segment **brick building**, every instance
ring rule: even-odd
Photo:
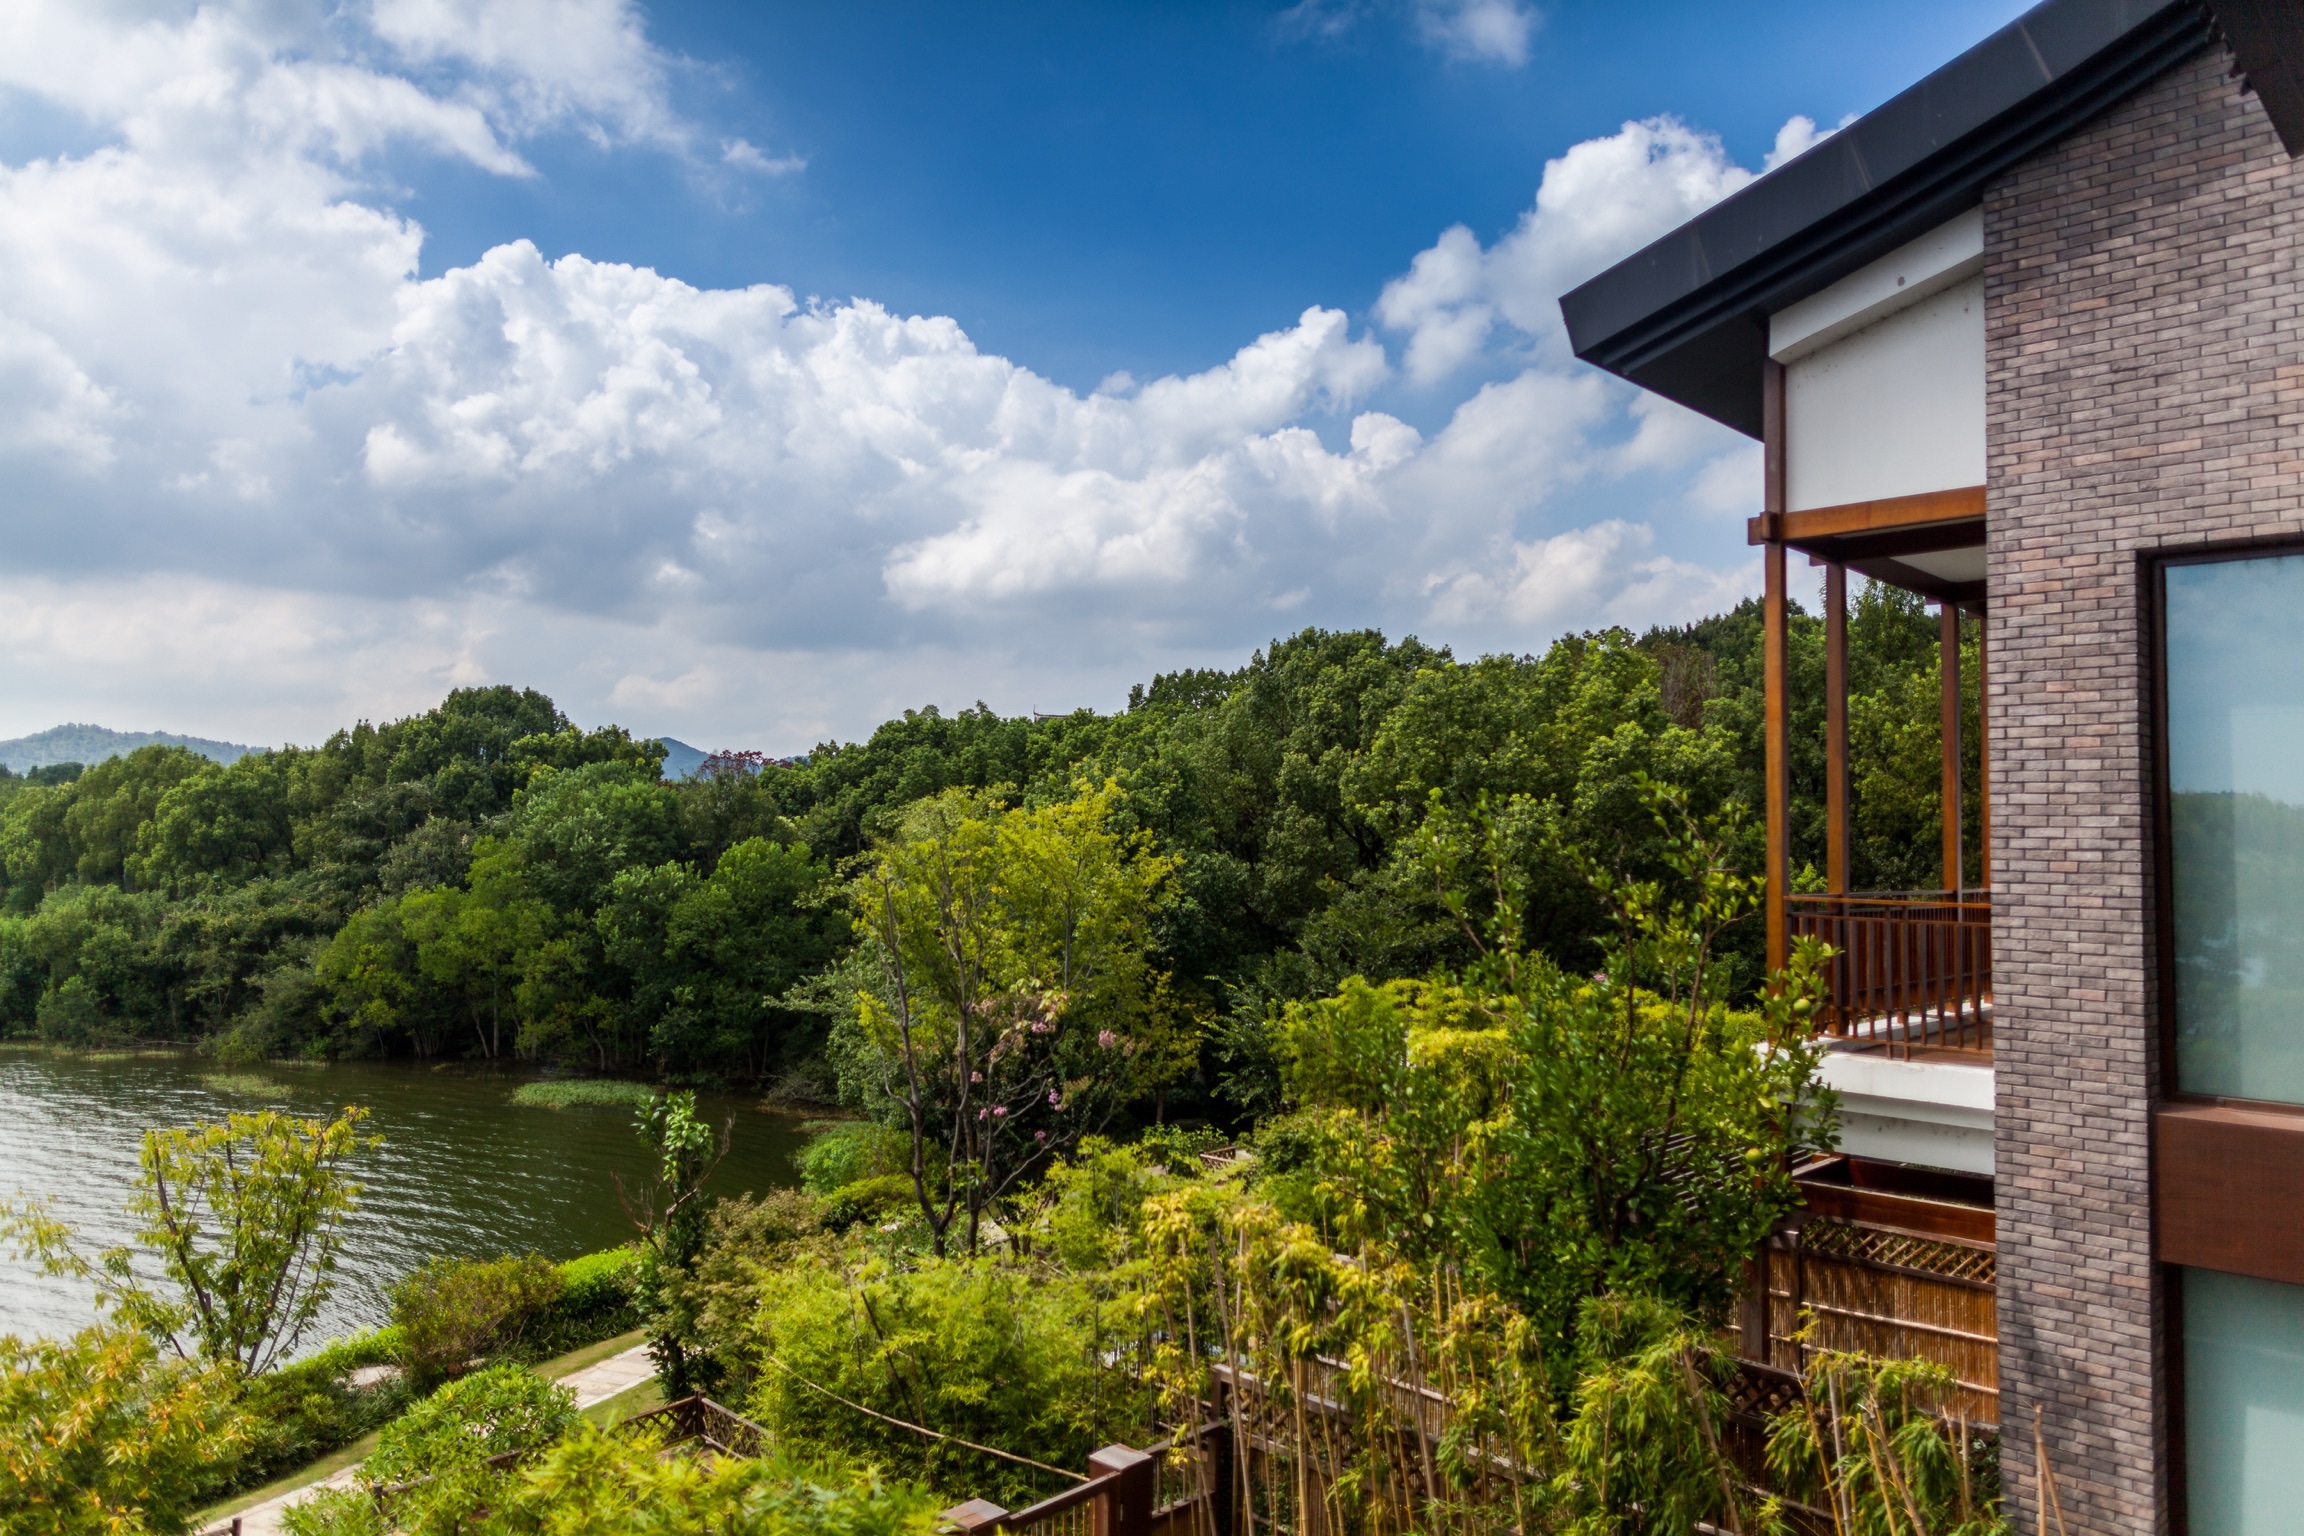
[[[1819,1304],[1869,1342],[1947,1360],[2002,1426],[2013,1515],[2034,1529],[2033,1425],[2039,1424],[2070,1531],[2238,1536],[2304,1530],[2304,257],[2304,10],[2298,0],[2050,0],[1894,100],[1562,299],[1578,355],[1766,442],[1767,503],[1750,531],[1769,573],[1771,946],[1813,933],[1838,947],[1829,1078],[1844,1095],[1847,1158],[1809,1176],[1814,1223],[1769,1254],[1743,1325],[1748,1357],[1775,1361],[1825,1262],[1907,1277],[1902,1311]],[[1947,677],[1944,796],[1959,796],[1956,678],[1963,634],[1985,675],[1987,837],[1968,854],[1950,817],[1941,891],[1853,892],[1848,883],[1844,609],[1849,570],[1939,602]],[[1787,896],[1785,564],[1798,557],[1826,566],[1828,893]],[[1967,1320],[1910,1304],[1916,1275],[1983,1297]]]

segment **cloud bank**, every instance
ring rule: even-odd
[[[423,230],[396,210],[376,157],[409,145],[503,178],[534,176],[523,148],[545,133],[756,174],[805,175],[805,166],[685,121],[636,10],[623,0],[381,0],[350,14],[259,2],[187,6],[23,0],[0,13],[0,86],[93,134],[96,148],[0,166],[0,473],[9,485],[0,631],[14,661],[0,728],[35,728],[62,714],[260,739],[310,738],[342,718],[422,707],[449,685],[501,678],[543,685],[577,713],[701,740],[792,749],[925,700],[1045,709],[1114,701],[1131,677],[1223,659],[1306,623],[1377,624],[1474,649],[1534,649],[1566,627],[1684,619],[1736,600],[1753,573],[1724,538],[1685,556],[1657,525],[1732,527],[1758,489],[1755,458],[1737,437],[1572,364],[1559,331],[1555,295],[1751,179],[1710,137],[1667,119],[1633,123],[1553,159],[1525,217],[1490,246],[1458,226],[1415,255],[1362,323],[1322,303],[1201,372],[1079,394],[975,345],[954,318],[897,314],[867,298],[807,303],[782,286],[702,290],[655,271],[510,243],[430,280],[417,276]],[[1525,7],[1477,3],[1427,8],[1434,41],[1513,63],[1535,23]]]

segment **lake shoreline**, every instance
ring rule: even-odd
[[[429,1258],[536,1252],[558,1261],[620,1245],[633,1236],[615,1185],[644,1183],[651,1169],[628,1106],[536,1108],[513,1104],[512,1093],[543,1074],[475,1063],[339,1062],[320,1065],[229,1067],[197,1052],[89,1052],[10,1042],[0,1061],[0,1193],[39,1200],[76,1231],[79,1248],[90,1254],[131,1238],[126,1213],[144,1130],[218,1121],[234,1111],[268,1108],[310,1117],[330,1117],[348,1103],[362,1105],[384,1144],[351,1170],[364,1189],[348,1224],[340,1285],[315,1335],[337,1337],[384,1321],[390,1283]],[[706,1090],[699,1108],[714,1125],[732,1125],[730,1152],[711,1187],[723,1195],[797,1187],[796,1157],[823,1112]],[[92,1295],[83,1284],[47,1275],[13,1255],[0,1255],[0,1332],[60,1338],[93,1321]]]

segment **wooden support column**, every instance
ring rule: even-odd
[[[1943,886],[1956,894],[1962,887],[1962,858],[1960,644],[1959,610],[1953,603],[1940,604],[1940,655],[1942,852]]]
[[[1848,706],[1846,569],[1833,562],[1825,567],[1826,671],[1826,841],[1828,890],[1837,895],[1849,891],[1850,784],[1848,754]]]
[[[1990,726],[1989,684],[1987,655],[1988,613],[1978,613],[1979,665],[1980,843],[1977,885],[1988,889],[1991,884],[1991,797],[1989,760]]]
[[[1789,951],[1788,915],[1789,823],[1788,647],[1786,547],[1777,536],[1777,525],[1786,509],[1784,369],[1771,359],[1763,364],[1764,408],[1764,512],[1770,524],[1764,551],[1764,746],[1766,865],[1764,869],[1767,965],[1771,973],[1784,965]]]

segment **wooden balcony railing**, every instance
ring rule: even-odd
[[[1837,952],[1828,969],[1830,993],[1821,1028],[1832,1038],[1879,1047],[1892,1057],[1947,1051],[1982,1054],[1990,1052],[1992,991],[1989,894],[1982,892],[1896,892],[1788,896],[1785,903],[1791,936],[1819,938]]]

